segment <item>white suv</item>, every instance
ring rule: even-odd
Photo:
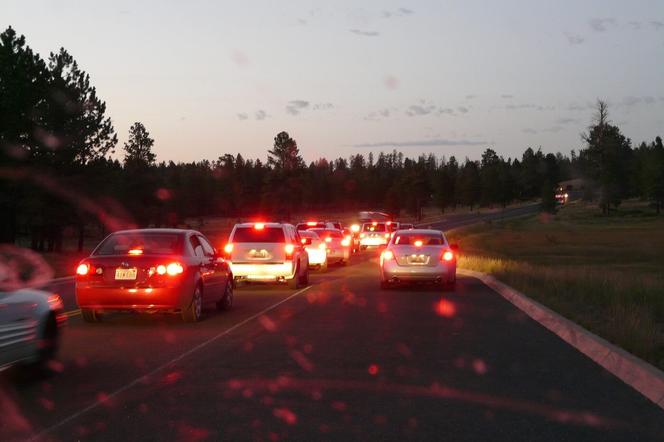
[[[292,224],[253,222],[236,224],[231,232],[228,244],[224,247],[225,257],[229,262],[236,281],[287,282],[290,288],[298,288],[308,284],[309,274],[308,255],[296,230]]]

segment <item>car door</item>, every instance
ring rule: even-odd
[[[193,234],[189,237],[189,241],[199,268],[201,278],[204,286],[203,293],[204,303],[210,303],[219,298],[218,291],[218,287],[214,278],[214,266],[212,260],[204,254],[205,252],[198,236]]]
[[[6,293],[0,292],[0,367],[22,359],[29,356],[29,344],[31,340],[35,339],[34,333],[36,332],[37,324],[36,318],[32,316],[31,300],[19,291]]]
[[[210,269],[211,273],[210,278],[215,289],[216,299],[218,299],[223,295],[229,275],[229,266],[223,259],[219,257],[211,243],[202,235],[197,235],[198,240],[202,246],[206,260],[210,263]]]

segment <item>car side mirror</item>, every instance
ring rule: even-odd
[[[310,238],[302,238],[301,240],[301,244],[304,245],[311,245],[312,243],[312,239]]]
[[[454,252],[459,252],[459,245],[456,243],[454,243],[449,245],[450,249]]]

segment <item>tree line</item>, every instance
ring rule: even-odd
[[[286,132],[276,134],[266,162],[224,152],[215,160],[189,162],[157,161],[153,139],[144,124],[135,122],[122,148],[123,160],[113,158],[118,141],[113,124],[89,77],[64,48],[44,60],[10,27],[0,35],[0,236],[0,243],[14,243],[24,237],[35,250],[61,250],[63,237],[78,237],[80,250],[87,231],[94,229],[104,232],[130,226],[179,226],[187,219],[214,215],[244,218],[260,215],[289,220],[294,212],[355,209],[381,209],[397,214],[405,212],[417,216],[423,206],[437,206],[442,212],[460,205],[475,208],[541,198],[543,210],[555,210],[554,192],[559,181],[580,176],[588,178],[588,198],[596,198],[605,214],[618,207],[624,197],[650,198],[658,212],[664,203],[664,149],[661,138],[634,148],[617,126],[610,124],[606,103],[598,101],[596,117],[583,138],[585,147],[569,156],[527,148],[520,158],[506,159],[487,147],[479,160],[438,157],[432,154],[411,158],[397,151],[304,162],[295,139]]]

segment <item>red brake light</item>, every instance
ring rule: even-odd
[[[163,265],[158,265],[156,268],[156,272],[158,275],[162,275],[166,274],[167,270],[167,267]]]
[[[341,241],[341,245],[345,247],[348,247],[350,244],[350,239],[351,238],[347,237]]]
[[[384,260],[390,260],[394,258],[394,256],[393,252],[389,250],[385,250],[382,254],[383,261]]]
[[[454,256],[452,252],[448,250],[449,251],[445,251],[442,256],[443,261],[448,261],[448,262],[453,260]]]
[[[82,276],[84,276],[88,274],[90,270],[90,266],[86,263],[80,263],[76,270],[76,274]]]
[[[128,252],[129,255],[136,256],[141,255],[143,254],[143,250],[138,248],[133,248],[135,249],[130,249]]]
[[[293,244],[286,244],[285,247],[286,258],[292,258],[295,248]]]
[[[421,247],[423,244],[424,243],[420,240],[416,240],[414,243],[415,246],[417,247]]]
[[[360,236],[359,234],[360,238],[364,238],[365,236],[365,234],[364,233],[360,233]]]
[[[384,238],[390,238],[390,234],[388,233],[387,232],[384,236],[386,237]]]
[[[302,244],[306,244],[306,239],[302,238],[301,241]]]
[[[326,243],[330,243],[332,240],[332,238],[330,237],[326,237],[325,240]]]
[[[322,244],[319,244],[319,249],[324,250],[326,249],[326,245],[324,243],[320,243]]]
[[[184,269],[182,265],[180,263],[174,262],[169,264],[166,267],[166,273],[171,276],[174,276],[183,273]]]
[[[317,222],[313,221],[309,221],[308,223],[307,221],[307,226],[308,226],[312,227],[317,225]]]
[[[354,232],[359,232],[360,228],[360,226],[356,224],[352,224],[354,225],[351,225],[351,231]]]
[[[263,230],[265,226],[265,224],[263,223],[255,223],[254,226],[255,229],[258,230]]]
[[[231,254],[233,250],[233,244],[231,243],[229,243],[224,246],[224,252],[227,254]]]
[[[377,222],[373,221],[375,222],[372,222],[373,227],[374,226],[377,226]]]

